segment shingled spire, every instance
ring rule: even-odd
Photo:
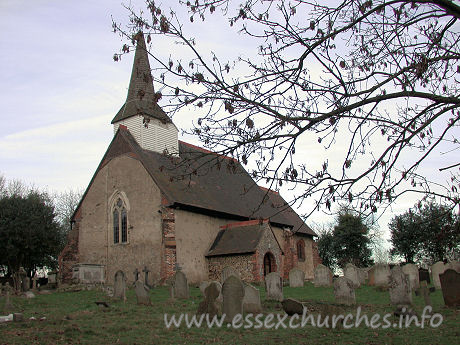
[[[155,118],[165,123],[171,122],[171,120],[162,109],[158,106],[156,102],[150,67],[146,45],[143,33],[139,32],[134,38],[137,42],[133,66],[126,101],[112,121],[111,123],[113,124],[133,116],[140,115]]]

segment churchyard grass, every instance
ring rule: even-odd
[[[136,304],[136,297],[132,288],[127,293],[127,302],[113,300],[100,291],[59,292],[47,295],[38,295],[33,299],[18,297],[12,297],[16,312],[23,312],[25,322],[10,322],[0,324],[0,344],[283,344],[458,344],[460,333],[460,310],[445,307],[440,289],[431,294],[434,311],[440,313],[444,319],[442,325],[436,328],[429,327],[429,320],[425,322],[425,329],[413,326],[406,328],[371,329],[363,326],[349,329],[330,329],[308,326],[296,329],[243,329],[195,327],[189,329],[184,325],[179,328],[166,328],[164,322],[164,314],[195,313],[202,298],[199,289],[195,287],[190,288],[191,299],[183,300],[169,300],[168,287],[159,287],[149,291],[153,306],[141,306]],[[284,287],[284,298],[290,297],[305,302],[314,315],[323,304],[334,303],[333,288],[316,288],[309,282],[302,288]],[[378,291],[374,287],[362,286],[356,290],[357,303],[367,315],[392,313],[395,309],[390,303],[388,291]],[[275,301],[264,301],[265,294],[263,285],[259,286],[264,312],[284,315],[281,304]],[[413,301],[419,316],[424,306],[423,298],[414,296]],[[95,301],[105,301],[111,306],[108,308],[97,307]],[[356,307],[342,307],[345,313],[356,314]],[[398,318],[391,316],[391,322],[397,322]],[[0,301],[0,307],[3,308],[4,296]],[[30,317],[38,319],[33,321]]]

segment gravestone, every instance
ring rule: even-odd
[[[339,304],[353,305],[356,302],[354,285],[352,281],[345,277],[338,277],[334,282],[334,293],[336,302]]]
[[[444,273],[440,275],[440,280],[444,301],[446,306],[452,307],[456,307],[460,306],[460,273],[452,269],[447,269]]]
[[[26,276],[25,276],[22,281],[22,291],[24,292],[28,292],[30,289],[30,278]]]
[[[249,284],[245,284],[244,290],[245,290],[243,301],[243,309],[244,313],[249,314],[247,313],[257,314],[262,313],[262,309],[259,290],[255,287]]]
[[[232,322],[233,318],[238,314],[243,315],[243,300],[245,292],[244,286],[240,279],[234,275],[230,275],[225,281],[222,286],[223,304],[223,314],[225,314],[225,320],[228,322]]]
[[[405,274],[400,266],[394,266],[391,270],[389,290],[391,303],[395,305],[412,305],[412,292],[411,287],[410,280],[409,276]]]
[[[418,289],[420,285],[419,282],[419,272],[417,266],[411,263],[407,264],[402,267],[402,271],[407,275],[409,276],[410,284],[411,289],[413,290]]]
[[[134,275],[134,283],[139,280],[139,273],[140,273],[137,267],[133,273]]]
[[[27,276],[27,273],[23,267],[20,267],[18,272],[19,282],[20,291],[23,292],[25,292],[29,290],[29,287],[26,280]]]
[[[32,290],[36,290],[37,288],[37,282],[38,278],[35,274],[32,279]]]
[[[368,278],[368,268],[358,268],[358,276],[360,284],[363,285],[365,284]]]
[[[314,283],[315,287],[328,287],[332,286],[333,280],[333,275],[330,269],[327,267],[321,264],[320,264],[316,266],[314,273]]]
[[[282,278],[278,272],[272,272],[265,276],[265,280],[266,298],[268,300],[273,300],[282,301],[283,299],[283,282]]]
[[[386,264],[375,264],[368,272],[368,276],[369,280],[368,285],[373,286],[384,286],[382,287],[388,286],[390,277],[390,269],[388,265]]]
[[[10,297],[11,299],[10,295],[12,291],[12,287],[10,286],[8,282],[6,282],[4,287],[5,295],[5,300],[4,311],[9,311],[13,309],[14,307],[12,303]]]
[[[236,269],[231,266],[226,266],[222,271],[221,276],[221,280],[222,284],[230,275],[233,275],[239,278],[240,278],[240,274],[239,273]]]
[[[281,303],[284,311],[290,316],[291,316],[295,314],[302,316],[303,314],[305,306],[299,301],[291,298],[286,298],[288,299],[284,299]]]
[[[350,280],[353,284],[354,288],[358,288],[360,285],[360,281],[358,273],[358,268],[351,263],[348,263],[345,267],[344,272],[344,276]]]
[[[451,261],[446,264],[446,270],[448,269],[452,269],[456,271],[458,273],[460,273],[460,262],[456,261]]]
[[[429,295],[430,293],[435,291],[435,287],[429,288],[428,288],[426,280],[422,280],[420,283],[420,287],[415,292],[416,295],[419,296],[421,295],[424,298],[425,306],[431,306],[431,300]]]
[[[35,298],[36,297],[34,293],[31,291],[26,291],[24,294],[25,297],[29,299]]]
[[[144,274],[144,282],[146,286],[151,287],[151,284],[149,283],[149,279],[148,275],[150,271],[148,270],[147,266],[144,266],[144,269],[142,271]]]
[[[47,273],[48,280],[47,284],[49,288],[56,288],[57,286],[57,271],[51,271]]]
[[[205,292],[206,288],[210,285],[210,282],[208,281],[202,281],[199,286],[199,288],[203,297],[205,296]]]
[[[190,297],[189,293],[189,289],[188,282],[186,276],[181,270],[177,271],[173,279],[172,284],[172,290],[173,294],[172,298],[184,299],[188,299]]]
[[[198,315],[205,314],[209,314],[210,319],[214,316],[219,314],[220,307],[216,301],[220,293],[220,290],[216,282],[210,282],[204,291],[204,299],[199,305],[197,313]]]
[[[297,268],[293,268],[289,273],[289,283],[290,287],[303,287],[304,285],[305,273],[301,270]]]
[[[419,271],[419,283],[422,283],[420,282],[425,281],[429,284],[431,283],[430,276],[428,269],[422,268],[420,268]]]
[[[439,261],[440,262],[437,262],[431,266],[431,273],[433,284],[437,289],[441,289],[441,285],[439,277],[440,274],[444,273],[445,269],[446,271],[446,266],[444,263]]]
[[[151,305],[151,301],[149,295],[149,291],[148,287],[146,287],[144,283],[138,280],[134,283],[134,286],[137,299],[137,304],[144,305]]]
[[[116,272],[114,280],[114,288],[113,297],[121,300],[126,301],[126,279],[125,275],[123,271],[120,270]]]

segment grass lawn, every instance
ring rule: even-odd
[[[288,328],[266,329],[243,328],[236,329],[224,327],[220,328],[196,327],[188,328],[184,325],[178,328],[174,327],[166,328],[164,321],[164,314],[195,314],[202,295],[198,288],[191,288],[191,298],[187,300],[169,300],[168,287],[159,287],[151,290],[152,306],[136,306],[136,298],[133,290],[128,290],[128,302],[114,301],[101,291],[62,292],[38,296],[32,300],[19,297],[12,297],[16,312],[23,312],[25,322],[16,322],[0,323],[0,344],[460,344],[460,310],[444,307],[441,290],[431,294],[433,313],[440,313],[443,318],[442,324],[436,328],[430,327],[430,319],[425,320],[424,329],[413,325],[408,328],[383,328],[374,329],[365,326],[363,321],[361,327],[346,329],[332,329],[313,327],[310,322],[303,328],[289,329],[289,318],[284,322]],[[395,309],[390,304],[388,292],[377,291],[374,287],[362,286],[356,290],[357,304],[361,306],[361,314],[371,315],[380,314],[381,318]],[[320,305],[334,301],[332,288],[315,288],[310,282],[304,288],[293,288],[285,287],[283,296],[305,301],[313,315]],[[263,302],[264,314],[275,313],[285,315],[278,302]],[[423,309],[423,298],[414,296],[415,311],[420,315]],[[105,301],[111,306],[104,310],[96,305],[94,301]],[[356,314],[356,307],[343,307],[344,314]],[[389,319],[392,323],[398,323],[399,319],[392,315]],[[262,302],[264,298],[263,287],[260,287]],[[0,309],[4,304],[4,297],[0,301]],[[29,320],[33,315],[37,320]],[[279,320],[275,317],[273,325]]]

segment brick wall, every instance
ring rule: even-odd
[[[160,278],[160,283],[164,283],[168,279],[174,275],[176,266],[177,258],[176,249],[175,226],[175,218],[174,209],[167,207],[168,203],[166,197],[162,194],[162,205],[161,209],[162,219],[163,250],[161,269]]]
[[[58,257],[59,270],[61,282],[70,284],[72,280],[72,270],[73,266],[79,262],[79,254],[78,249],[79,239],[80,217],[73,225],[72,230],[68,233],[67,238],[67,243],[66,245]],[[77,215],[80,213],[79,211]]]
[[[322,264],[322,261],[319,255],[317,244],[315,241],[313,241],[312,246],[313,265],[314,269],[315,269],[317,265]]]

